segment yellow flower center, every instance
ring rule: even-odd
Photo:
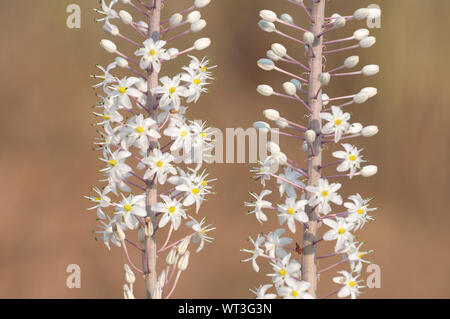
[[[290,208],[287,210],[288,214],[292,214],[291,215],[295,213],[295,212],[293,208]]]
[[[278,275],[285,276],[286,275],[286,271],[284,269],[280,269],[278,273],[280,274]]]
[[[125,87],[119,87],[118,90],[121,94],[124,94],[127,90],[127,88]]]
[[[175,87],[171,87],[169,90],[170,94],[172,94],[176,92],[176,88]]]
[[[161,161],[159,161],[156,163],[157,167],[161,168],[163,166],[163,162]]]
[[[113,160],[110,160],[109,163],[110,166],[113,166],[117,165],[117,161]]]
[[[201,186],[206,186],[207,185],[207,181],[203,181],[201,184]]]
[[[103,115],[103,119],[108,120],[110,119],[109,115],[105,114]]]
[[[353,155],[351,155],[348,157],[350,161],[354,161],[358,158],[356,156],[352,154]]]
[[[194,194],[198,194],[199,193],[199,189],[198,188],[194,188],[193,190],[192,188],[192,193]]]
[[[357,284],[353,281],[351,281],[347,284],[351,287],[353,287]]]
[[[201,84],[201,80],[197,78],[198,79],[194,79],[193,82],[193,83],[197,85]]]
[[[206,72],[207,71],[207,67],[206,66],[202,68],[201,69],[202,72]]]
[[[152,48],[149,52],[150,57],[151,56],[154,56],[156,53],[157,52],[153,49]]]
[[[322,193],[322,196],[325,197],[329,195],[328,191],[324,190]]]
[[[362,257],[366,254],[364,253],[360,253],[359,256],[359,258],[364,258]]]
[[[293,297],[297,297],[298,295],[298,291],[294,290],[291,292],[291,294]]]
[[[208,136],[203,132],[201,134],[200,132],[200,136],[203,138],[206,138]]]
[[[359,214],[363,214],[364,212],[364,210],[362,209],[358,209],[357,212]]]
[[[181,137],[185,137],[186,136],[188,132],[186,130],[182,130],[184,131],[180,131],[182,132],[180,133]]]
[[[96,196],[95,201],[101,201],[101,198],[97,197]]]
[[[136,130],[138,133],[142,133],[144,130],[145,129],[141,126],[140,126],[136,128]]]
[[[339,232],[340,235],[344,234],[346,231],[344,228],[339,228],[338,232]]]
[[[338,126],[342,124],[342,123],[341,119],[336,119],[335,121],[335,125]]]
[[[127,204],[125,205],[124,206],[124,210],[128,212],[132,209],[131,205]]]
[[[205,236],[206,232],[205,230],[200,231],[203,233],[201,234],[204,234]]]
[[[174,213],[175,211],[175,207],[174,206],[170,206],[168,210],[170,214],[171,213]]]

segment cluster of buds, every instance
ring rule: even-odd
[[[202,94],[208,92],[207,86],[213,78],[212,68],[208,59],[200,59],[188,54],[206,49],[211,43],[210,38],[200,38],[190,47],[181,51],[172,45],[176,40],[187,34],[200,32],[206,25],[198,10],[208,5],[211,0],[195,0],[189,8],[171,15],[167,20],[160,19],[164,0],[111,0],[108,4],[101,0],[101,9],[95,11],[103,16],[96,22],[103,22],[103,28],[108,34],[132,47],[131,55],[121,51],[113,41],[104,39],[100,42],[101,47],[116,57],[107,67],[97,66],[102,74],[91,76],[101,81],[93,87],[102,89],[101,102],[94,107],[99,136],[95,142],[95,149],[103,154],[98,159],[105,164],[99,171],[104,175],[101,186],[92,188],[96,195],[86,197],[95,204],[91,209],[96,211],[100,227],[96,232],[109,250],[112,245],[123,248],[129,265],[125,266],[124,298],[133,298],[134,271],[144,275],[147,298],[168,298],[174,291],[181,273],[187,268],[189,256],[188,248],[191,241],[198,244],[197,252],[203,248],[205,243],[214,240],[207,234],[214,229],[203,218],[198,221],[196,216],[205,197],[213,192],[210,179],[202,167],[212,150],[212,131],[202,121],[191,121],[186,118],[187,103],[196,103]],[[163,64],[187,54],[190,62],[176,76],[160,76]],[[131,259],[128,249],[132,245],[142,256],[142,267],[137,266]],[[169,252],[165,269],[158,275],[156,258]],[[174,232],[180,229],[186,225],[187,236],[170,243]],[[157,237],[166,240],[161,247],[156,247]],[[132,37],[126,36],[119,28],[120,23],[125,29]],[[177,260],[179,272],[174,281],[172,276],[176,268]],[[144,19],[136,21],[134,15]],[[136,239],[130,235],[134,230]],[[196,213],[189,215],[189,209]],[[121,77],[120,73],[129,75]]]
[[[261,257],[269,262],[273,272],[267,275],[272,278],[272,284],[262,285],[253,292],[257,298],[271,298],[304,299],[317,297],[317,280],[322,273],[348,262],[349,270],[340,270],[333,280],[340,288],[321,297],[329,297],[335,294],[341,298],[349,297],[354,298],[358,297],[363,286],[360,278],[365,257],[370,251],[361,250],[362,243],[356,242],[353,233],[375,218],[368,214],[375,209],[369,206],[370,199],[365,199],[359,194],[351,195],[346,202],[339,194],[342,184],[336,181],[340,178],[369,177],[377,173],[377,165],[366,165],[361,153],[362,149],[348,142],[358,137],[370,137],[378,134],[378,128],[350,122],[350,113],[344,111],[350,105],[363,103],[377,94],[377,88],[368,87],[355,94],[331,98],[323,91],[338,77],[357,75],[372,76],[379,72],[378,65],[367,65],[359,71],[339,73],[344,69],[354,69],[359,63],[359,56],[349,56],[341,66],[326,70],[325,57],[331,54],[359,48],[369,48],[377,42],[367,29],[358,29],[349,37],[333,40],[324,40],[332,31],[344,27],[349,21],[378,18],[382,12],[376,8],[360,8],[352,16],[342,16],[336,13],[325,17],[325,0],[313,0],[309,6],[302,0],[287,0],[305,13],[311,26],[307,29],[297,25],[291,15],[286,13],[279,16],[270,10],[261,10],[259,26],[263,31],[276,33],[290,41],[300,44],[305,49],[308,62],[303,62],[289,54],[285,46],[276,42],[272,45],[265,58],[260,59],[257,64],[263,70],[280,72],[290,79],[282,85],[283,91],[277,92],[269,85],[264,84],[257,87],[257,92],[264,96],[276,96],[294,101],[303,109],[296,118],[302,118],[306,112],[308,123],[303,125],[281,116],[278,110],[268,109],[264,111],[264,117],[275,124],[280,135],[300,141],[298,149],[306,153],[305,165],[298,163],[281,150],[279,145],[269,142],[267,148],[271,154],[252,171],[264,187],[269,180],[276,181],[282,202],[274,205],[264,198],[273,192],[267,188],[260,193],[251,193],[254,200],[245,204],[260,223],[268,222],[270,214],[276,218],[280,226],[286,225],[289,232],[295,235],[299,224],[303,229],[302,237],[297,240],[283,234],[287,233],[284,227],[277,228],[267,234],[262,233],[254,240],[249,238],[253,248],[241,250],[251,256],[243,261],[252,261],[254,271],[260,271],[256,260]],[[334,251],[317,255],[318,246],[325,241],[335,242]],[[318,270],[316,262],[338,257],[340,261]],[[253,124],[256,129],[266,131],[275,130],[266,122],[260,121]],[[328,163],[322,163],[325,147],[332,150],[331,155],[336,159]],[[279,30],[278,26],[301,33],[297,38]],[[301,76],[291,72],[280,66],[280,64],[298,68]],[[329,46],[354,41],[356,45],[334,48]],[[326,169],[335,169],[338,173],[325,174]],[[323,223],[328,227],[323,232],[319,231]],[[267,293],[271,287],[275,288],[273,293]]]

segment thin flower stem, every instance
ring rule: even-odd
[[[295,78],[303,82],[307,83],[308,81],[305,79],[299,76],[289,72],[277,67],[276,67],[273,69],[284,74]]]
[[[180,271],[182,270],[179,270],[176,277],[175,281],[171,290],[165,298],[166,299],[170,298],[170,297],[173,293],[175,289],[180,277],[182,272]]]
[[[118,36],[123,39],[132,44],[138,47],[139,48],[143,47],[142,46],[142,45],[139,44],[131,39],[127,38],[129,37],[123,36],[123,35],[119,33]]]
[[[162,246],[161,250],[163,250],[165,248],[169,241],[171,237],[173,230],[173,225],[171,224],[166,240]]]
[[[320,274],[324,272],[332,269],[346,262],[347,260],[348,262],[348,259],[344,259],[340,261],[323,269],[317,271],[317,274]]]
[[[187,30],[172,37],[166,40],[166,42],[170,42],[179,38],[190,33],[191,32],[189,28],[188,30]]]
[[[336,252],[335,253],[319,256],[317,256],[317,259],[322,259],[332,257],[343,254],[339,252]]]
[[[187,238],[193,235],[194,234],[189,234],[191,235],[188,235],[177,241],[168,246],[164,247],[159,250],[158,249],[158,254],[159,254],[177,245]]]
[[[143,252],[143,249],[136,244],[132,241],[127,238],[125,238],[125,242],[126,241],[139,250],[139,251]]]
[[[341,52],[349,50],[358,48],[360,47],[358,43],[357,45],[355,45],[351,46],[338,49],[337,49],[326,51],[323,52],[324,56],[326,54],[329,54]]]
[[[362,71],[358,71],[354,72],[340,73],[329,74],[333,77],[344,76],[358,75],[362,74]]]
[[[125,240],[123,240],[122,243],[123,248],[127,259],[129,263],[138,273],[143,274],[145,273],[140,269],[134,265],[134,264],[131,260],[127,249]]]
[[[288,166],[290,167],[305,177],[308,178],[308,175],[302,170],[289,163]]]
[[[327,41],[324,42],[324,45],[334,44],[335,43],[339,43],[347,41],[354,40],[354,36],[350,37],[339,39]]]
[[[302,190],[303,190],[306,188],[304,187],[294,183],[289,180],[272,173],[270,173],[271,176],[287,183],[293,185],[293,186],[298,188]]]
[[[280,19],[277,19],[276,21],[281,24],[304,32],[307,32],[307,30],[299,26],[292,24],[291,24]],[[294,39],[293,37],[292,39]]]
[[[271,132],[274,134],[276,134],[290,137],[302,140],[306,140],[304,138],[291,134],[279,131],[279,130],[272,129]]]
[[[321,299],[327,299],[327,298],[332,296],[336,294],[340,291],[341,288],[337,289],[320,298]]]
[[[309,72],[310,71],[309,67],[308,67],[294,58],[288,55],[285,56],[289,59],[286,61],[290,61],[295,64],[300,66],[305,70]],[[281,59],[284,60],[286,59]]]
[[[133,182],[129,181],[125,179],[123,181],[128,184],[140,189],[140,190],[145,191],[145,188]]]
[[[325,164],[320,166],[319,169],[321,169],[332,166],[339,164],[343,162],[343,160],[338,160],[340,161],[329,162],[331,163]]]
[[[303,45],[304,45],[306,44],[302,41],[286,34],[278,30],[273,31],[277,34],[278,34],[284,37],[294,41]]]

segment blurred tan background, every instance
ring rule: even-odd
[[[113,59],[98,47],[99,39],[105,37],[100,24],[95,24],[92,9],[99,1],[75,0],[82,7],[82,26],[79,31],[66,28],[66,6],[73,1],[51,0],[3,1],[0,16],[0,100],[0,200],[1,204],[0,241],[0,298],[121,298],[125,258],[120,249],[107,250],[101,242],[94,241],[91,232],[95,225],[95,215],[84,212],[89,203],[83,197],[99,176],[96,171],[99,165],[91,144],[95,134],[90,106],[97,102],[90,86],[94,83],[89,77],[95,70],[94,63],[105,65]],[[366,247],[376,249],[369,258],[382,267],[382,289],[365,289],[365,298],[450,298],[449,213],[449,140],[448,39],[450,2],[445,0],[377,0],[383,10],[382,28],[370,30],[379,40],[373,49],[348,52],[329,59],[326,64],[333,68],[347,56],[357,54],[361,55],[361,65],[372,63],[381,64],[381,74],[369,79],[354,78],[332,82],[327,92],[331,96],[356,92],[364,86],[378,86],[379,94],[367,104],[349,107],[354,121],[379,125],[381,132],[374,139],[354,141],[365,148],[364,157],[380,166],[380,173],[372,179],[344,181],[343,196],[358,192],[367,197],[374,197],[377,220],[358,233],[359,239],[367,242]],[[210,92],[189,110],[191,118],[208,120],[218,128],[249,127],[253,121],[262,119],[262,110],[278,105],[282,115],[291,119],[304,120],[298,105],[275,98],[262,98],[255,93],[256,84],[269,83],[279,90],[283,77],[263,72],[256,67],[256,60],[261,57],[273,42],[290,43],[257,29],[258,11],[265,8],[292,14],[298,23],[306,20],[302,12],[284,1],[256,0],[216,0],[202,12],[210,25],[202,34],[212,37],[214,43],[207,53],[219,67],[216,72],[218,78]],[[217,227],[216,242],[191,259],[191,267],[183,277],[174,297],[183,298],[247,298],[252,295],[247,290],[269,280],[253,272],[250,264],[241,264],[240,259],[246,256],[238,251],[247,245],[246,238],[264,230],[252,216],[246,216],[243,202],[249,199],[248,191],[261,191],[260,184],[250,180],[250,164],[218,164],[209,167],[211,174],[220,179],[216,184],[218,195],[212,197],[201,209]],[[351,14],[355,8],[366,6],[376,1],[334,0],[329,2],[328,13]],[[66,289],[66,266],[73,263],[82,266],[82,289]],[[191,4],[191,0],[167,0],[166,16]],[[323,276],[319,295],[323,295],[335,288],[330,282],[332,272]],[[350,22],[348,27],[336,34],[344,36],[365,25],[359,22]],[[303,51],[289,44],[290,53],[302,58]],[[142,282],[139,278],[136,287],[138,298],[143,296]],[[180,49],[188,46],[195,38],[178,41]]]

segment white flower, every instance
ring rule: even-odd
[[[172,138],[174,141],[170,148],[171,151],[175,151],[183,147],[184,152],[188,154],[191,150],[192,144],[192,134],[190,126],[183,121],[177,118],[177,119],[172,119],[168,128],[164,130],[163,134]]]
[[[153,138],[157,139],[162,137],[154,127],[157,123],[151,118],[144,118],[143,114],[129,118],[126,129],[122,130],[122,135],[125,135],[127,138],[127,147],[133,145],[140,149],[140,150],[144,152],[148,150],[149,144],[149,138]]]
[[[274,164],[284,165],[287,161],[287,156],[282,152],[281,151],[279,145],[271,141],[267,143],[267,147],[268,151],[272,154],[266,159]]]
[[[214,227],[210,227],[213,225],[204,225],[205,222],[206,224],[206,217],[205,217],[199,222],[195,219],[193,217],[189,216],[191,220],[186,223],[187,226],[190,227],[196,232],[193,238],[193,242],[196,243],[196,242],[200,242],[198,249],[196,251],[197,253],[201,251],[204,247],[204,243],[206,242],[210,243],[214,239],[206,234],[211,231],[217,229]]]
[[[213,72],[209,71],[217,66],[208,66],[210,62],[205,56],[201,61],[197,58],[189,55],[190,58],[192,59],[189,65],[189,68],[195,71],[199,72],[200,76],[204,77],[206,79],[212,79],[212,73]]]
[[[159,102],[159,106],[162,107],[169,105],[174,105],[172,106],[176,108],[180,106],[181,102],[181,97],[186,96],[187,90],[184,86],[180,86],[181,77],[182,76],[178,75],[171,79],[167,76],[165,76],[160,79],[162,86],[156,87],[152,93],[161,95],[161,98]]]
[[[345,150],[346,151],[337,151],[332,153],[333,156],[343,161],[339,164],[336,170],[339,172],[344,172],[350,169],[350,178],[353,177],[357,169],[359,169],[362,162],[365,162],[359,154],[361,152],[357,148],[349,144],[342,144]]]
[[[328,218],[323,219],[323,223],[332,228],[326,232],[323,236],[324,241],[332,241],[336,240],[335,248],[335,252],[339,252],[346,248],[346,243],[352,242],[354,237],[350,232],[354,226],[352,223],[348,223],[344,218],[336,218],[336,221]]]
[[[284,174],[280,174],[280,178],[281,177],[287,180],[288,180],[294,184],[304,187],[304,183],[297,179],[302,176],[300,173],[295,170],[291,169],[290,167],[286,167],[285,169],[284,167]],[[280,196],[283,196],[284,192],[289,197],[297,197],[296,188],[296,187],[292,185],[292,184],[280,179],[277,179],[277,183],[281,185],[279,186]]]
[[[287,254],[282,260],[271,264],[275,272],[266,276],[272,277],[273,283],[278,287],[285,285],[285,284],[291,286],[295,286],[301,275],[300,269],[301,265],[295,260],[291,260],[291,254]]]
[[[331,106],[332,113],[321,113],[320,115],[323,120],[329,121],[322,128],[322,134],[328,134],[335,133],[335,142],[337,142],[341,139],[343,134],[347,133],[350,126],[348,122],[350,118],[350,113],[344,113],[339,107]]]
[[[281,212],[278,215],[280,225],[284,224],[287,220],[288,227],[291,232],[294,233],[296,232],[296,221],[303,223],[307,223],[309,219],[305,211],[305,207],[309,202],[306,200],[301,200],[297,201],[295,197],[288,197],[284,205],[278,205],[278,210]]]
[[[103,108],[103,110],[102,114],[101,114],[97,112],[93,112],[93,114],[102,118],[102,122],[96,123],[99,125],[105,125],[111,123],[119,123],[123,120],[123,116],[119,113],[117,109],[117,105],[115,103],[114,98],[104,98],[103,96],[103,103],[96,107],[99,108]]]
[[[348,202],[344,203],[344,205],[348,210],[350,214],[347,216],[346,220],[351,223],[355,224],[355,231],[363,227],[366,222],[370,220],[374,220],[374,218],[366,213],[377,209],[375,208],[368,208],[370,199],[363,199],[360,194],[359,194],[349,196],[349,199],[354,203]]]
[[[110,242],[114,244],[115,246],[120,247],[121,247],[121,243],[115,235],[112,227],[118,224],[114,221],[108,216],[106,216],[107,218],[107,223],[102,220],[99,220],[100,224],[100,228],[103,230],[97,231],[94,232],[98,234],[103,234],[103,236],[99,239],[103,239],[104,243],[109,250],[110,250]]]
[[[251,292],[255,294],[255,299],[276,299],[276,294],[267,293],[267,290],[273,286],[274,285],[269,284],[267,285],[262,285],[255,290],[250,290]]]
[[[157,179],[160,184],[164,184],[166,182],[168,174],[176,175],[177,171],[171,163],[175,159],[172,155],[168,153],[163,153],[158,149],[154,149],[152,153],[148,156],[143,159],[142,162],[149,167],[145,173],[143,179],[150,179],[156,174]]]
[[[192,102],[196,103],[198,100],[201,94],[207,92],[207,88],[202,87],[210,83],[206,82],[207,78],[202,75],[201,71],[196,71],[188,67],[183,68],[187,73],[182,73],[181,80],[186,82],[188,86],[188,90],[186,95],[187,99],[187,104]]]
[[[285,229],[281,228],[279,228],[272,232],[270,232],[267,236],[266,234],[265,246],[266,252],[269,256],[273,258],[277,257],[282,258],[286,255],[286,251],[283,247],[288,245],[292,243],[292,239],[288,237],[280,237],[285,231]]]
[[[143,42],[143,48],[138,49],[135,53],[136,56],[142,56],[140,61],[140,65],[141,69],[148,69],[151,65],[155,72],[159,73],[161,69],[161,60],[169,60],[170,56],[163,47],[166,45],[166,41],[159,40],[155,42],[151,37]]]
[[[98,218],[103,219],[107,218],[105,214],[102,210],[102,208],[106,208],[110,206],[111,206],[111,199],[107,196],[106,195],[111,191],[109,187],[107,185],[101,192],[97,187],[93,187],[93,189],[97,194],[99,196],[91,197],[85,196],[85,198],[89,199],[89,200],[94,202],[97,204],[95,206],[88,208],[88,210],[97,209],[97,214]]]
[[[255,201],[253,202],[247,202],[246,201],[245,206],[250,207],[254,207],[254,209],[253,210],[248,212],[248,214],[254,214],[256,215],[256,219],[261,223],[265,222],[267,221],[267,217],[263,211],[262,209],[267,208],[271,208],[272,206],[271,202],[262,199],[266,196],[272,193],[272,191],[268,190],[263,190],[259,196],[255,193],[250,193],[251,196],[254,197]]]
[[[193,205],[195,202],[196,206],[196,213],[198,213],[200,206],[204,199],[205,194],[207,193],[207,189],[201,186],[205,182],[194,182],[191,178],[187,177],[181,177],[180,179],[181,183],[175,187],[177,191],[185,192],[185,199],[184,197],[183,205],[187,207]]]
[[[372,250],[366,251],[360,251],[360,249],[363,244],[362,242],[357,246],[356,247],[356,243],[352,242],[351,243],[347,243],[346,252],[347,257],[350,263],[350,266],[353,272],[360,272],[362,268],[362,263],[370,263],[370,261],[364,260],[363,257],[368,254],[372,252]]]
[[[172,199],[168,196],[160,195],[164,202],[164,203],[160,202],[156,203],[151,209],[155,212],[164,213],[159,222],[159,227],[162,228],[167,225],[169,221],[171,222],[174,230],[177,230],[181,224],[181,218],[186,218],[186,214],[184,209],[182,208],[182,204],[175,199]]]
[[[107,163],[107,166],[99,171],[104,172],[109,180],[116,183],[122,182],[123,179],[129,177],[130,173],[132,170],[130,166],[125,163],[126,159],[131,156],[130,152],[118,149],[114,153],[110,150],[106,148],[104,151],[104,157],[99,159]],[[115,189],[113,186],[112,190],[115,194]]]
[[[112,19],[117,18],[118,14],[117,13],[112,7],[116,4],[118,0],[111,0],[109,5],[106,5],[105,0],[101,0],[101,10],[95,9],[93,10],[96,11],[98,13],[102,14],[104,17],[100,19],[96,19],[96,22],[100,22],[104,21],[106,22],[110,20],[108,19]]]
[[[331,186],[326,179],[319,179],[316,186],[307,186],[305,189],[313,195],[310,200],[309,204],[313,207],[318,204],[319,212],[323,214],[328,214],[331,210],[331,208],[328,202],[332,202],[338,205],[342,205],[342,197],[336,193],[341,187],[341,184],[337,183],[332,183]]]
[[[132,109],[132,104],[130,98],[140,99],[142,95],[140,91],[133,87],[136,84],[141,80],[135,77],[124,77],[123,79],[119,80],[117,84],[114,84],[108,88],[112,89],[111,93],[111,97],[115,97],[118,108]]]
[[[346,271],[339,271],[337,272],[343,276],[334,277],[333,280],[334,282],[343,286],[339,291],[337,295],[340,298],[344,298],[350,296],[352,300],[353,299],[356,299],[360,294],[359,288],[360,289],[365,287],[359,284],[362,280],[358,281],[357,278],[360,276],[356,276],[354,277],[353,275]]]
[[[99,65],[96,65],[98,69],[100,69],[103,73],[103,75],[96,75],[92,76],[93,78],[102,80],[103,81],[93,86],[93,88],[103,87],[108,94],[108,91],[106,85],[112,83],[117,80],[116,79],[110,72],[112,69],[116,68],[117,64],[114,62],[109,64],[106,68],[106,69]]]
[[[305,281],[297,281],[291,285],[279,288],[279,295],[285,299],[314,299],[314,297],[307,292],[311,284]]]
[[[258,161],[259,166],[255,167],[250,170],[251,173],[255,174],[254,179],[260,179],[263,186],[265,186],[265,182],[266,180],[270,180],[272,172],[272,168],[273,166],[271,161],[270,161],[268,157],[264,162]]]
[[[135,196],[131,195],[125,197],[122,193],[123,200],[119,204],[115,204],[116,208],[115,217],[114,219],[117,221],[123,220],[126,225],[129,229],[135,229],[139,223],[136,217],[146,217],[147,215],[145,207],[145,194]]]
[[[255,271],[255,272],[259,272],[259,267],[256,262],[256,260],[264,251],[260,247],[263,243],[265,239],[259,235],[258,236],[255,242],[252,238],[249,238],[250,243],[254,246],[252,250],[245,249],[241,249],[241,252],[250,253],[251,255],[252,256],[248,258],[241,261],[243,262],[247,262],[251,260],[252,262],[252,266]]]

